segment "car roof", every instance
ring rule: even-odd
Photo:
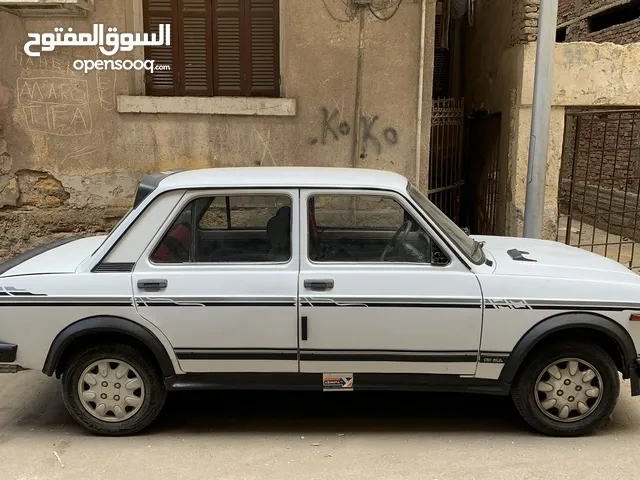
[[[357,168],[309,167],[233,167],[231,168],[214,168],[184,171],[169,175],[160,182],[159,189],[164,191],[185,188],[265,187],[334,188],[364,188],[387,189],[401,191],[406,189],[408,181],[404,176],[387,171]]]

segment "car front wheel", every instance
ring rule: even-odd
[[[609,417],[617,402],[620,386],[618,373],[615,364],[607,352],[596,344],[567,342],[540,349],[529,359],[516,379],[512,391],[514,403],[522,417],[535,429],[545,434],[557,436],[578,436],[591,432]]]
[[[64,372],[62,380],[63,400],[70,415],[80,424],[94,433],[113,436],[134,434],[144,429],[155,419],[162,409],[166,396],[166,392],[160,375],[152,362],[135,349],[127,345],[92,347],[71,358]]]

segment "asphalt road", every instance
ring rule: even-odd
[[[136,437],[111,439],[91,436],[71,421],[60,400],[59,383],[36,372],[25,372],[15,375],[0,375],[0,478],[9,480],[102,479],[144,480],[301,479],[313,480],[368,479],[519,479],[636,479],[640,470],[640,398],[630,398],[628,381],[623,386],[620,401],[609,423],[594,435],[575,439],[548,438],[532,432],[522,423],[508,399],[473,395],[378,393],[281,393],[239,392],[171,394],[162,415],[152,429]]]

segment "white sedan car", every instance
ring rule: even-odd
[[[612,260],[554,242],[502,237],[468,237],[402,175],[363,169],[299,168],[279,167],[166,172],[142,179],[132,208],[108,236],[71,239],[41,247],[0,265],[0,372],[35,369],[62,379],[63,400],[72,418],[93,432],[106,435],[133,434],[148,426],[162,409],[168,390],[242,388],[342,391],[383,389],[469,392],[511,396],[522,416],[535,430],[552,435],[581,435],[595,428],[612,413],[620,391],[620,376],[631,381],[631,395],[640,395],[638,356],[640,342],[640,277]]]

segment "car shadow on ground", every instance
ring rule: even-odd
[[[171,392],[161,414],[146,433],[150,435],[215,433],[232,434],[249,434],[254,433],[311,435],[309,434],[372,433],[396,434],[411,433],[476,434],[537,435],[521,419],[509,397],[473,394],[386,392],[358,392],[211,391],[195,392]],[[35,382],[35,378],[24,382],[35,394],[22,403],[16,396],[9,404],[0,405],[0,430],[46,430],[82,436],[89,434],[73,421],[66,411],[61,398],[59,383],[51,378]],[[634,433],[640,430],[640,410],[634,407],[635,401],[623,399],[617,406],[611,422],[597,430],[598,435],[613,435]]]
[[[467,394],[419,393],[393,392],[330,392],[216,391],[210,392],[174,392],[169,395],[165,408],[151,430],[156,432],[176,430],[194,432],[245,432],[249,431],[277,433],[342,432],[455,432],[474,431],[499,432],[527,432],[528,428],[521,420],[509,397]]]

